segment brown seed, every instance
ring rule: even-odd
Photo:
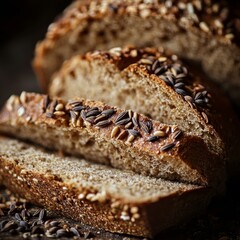
[[[102,120],[104,121],[100,121],[95,125],[98,127],[102,128],[106,127],[112,123],[112,121],[110,120]]]
[[[124,130],[118,135],[117,139],[121,140],[127,137],[127,135],[128,135],[126,130]]]
[[[56,111],[55,110],[54,115],[58,116],[62,116],[66,114],[64,111]]]
[[[127,139],[126,143],[132,143],[134,141],[135,137],[134,135],[129,135],[129,137]]]
[[[27,99],[27,95],[25,91],[23,91],[20,96],[19,99],[20,97],[20,102],[24,104],[25,102],[26,104]]]
[[[158,130],[159,131],[155,131],[153,134],[153,135],[158,137],[162,137],[166,136],[166,133],[164,131]]]
[[[165,145],[160,148],[160,151],[167,151],[174,147],[176,144],[175,143],[172,143]]]
[[[151,65],[152,63],[153,62],[149,59],[140,59],[139,63],[146,64],[147,65]]]
[[[83,119],[82,118],[78,118],[78,120],[76,122],[76,126],[78,127],[82,127],[83,125]]]
[[[130,122],[125,125],[125,129],[131,128],[133,124],[134,123]]]
[[[210,30],[208,26],[205,22],[200,22],[199,26],[202,31],[206,32],[210,32]]]
[[[45,95],[43,99],[43,110],[46,111],[46,109],[47,109],[50,102],[49,96],[47,95]]]
[[[204,119],[207,124],[209,121],[207,114],[205,112],[201,112],[201,114]]]
[[[60,111],[64,109],[64,105],[61,103],[60,103],[56,105],[55,109],[56,111]]]
[[[172,137],[173,139],[177,139],[179,137],[181,137],[179,136],[183,133],[182,132],[181,130],[177,130],[177,131],[173,133]]]
[[[71,109],[74,111],[79,112],[85,109],[85,107],[80,105],[81,106],[76,106]]]
[[[111,134],[111,138],[115,138],[113,137],[117,136],[118,132],[119,134],[120,128],[117,126],[115,126],[112,130]]]
[[[145,133],[150,134],[153,128],[152,122],[149,120],[145,121],[147,122],[140,122],[141,129],[145,132]]]
[[[134,126],[139,128],[139,126],[138,115],[135,111],[133,115],[132,121],[134,125]]]

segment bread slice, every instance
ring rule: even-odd
[[[225,143],[228,156],[228,170],[231,176],[235,170],[237,172],[233,175],[239,175],[239,141],[239,123],[226,96],[216,86],[212,84],[203,76],[190,67],[188,68],[173,54],[161,49],[150,49],[152,48],[139,49],[131,47],[115,48],[108,51],[100,51],[77,56],[66,62],[61,69],[55,76],[50,85],[49,92],[51,96],[58,96],[67,99],[76,96],[99,100],[124,109],[131,109],[168,124],[177,124],[186,134],[202,138],[208,146],[209,150],[219,155],[223,156],[223,142]]]
[[[227,1],[206,1],[200,0],[194,1],[190,0],[184,1],[157,1],[111,0],[83,1],[79,0],[74,2],[64,13],[62,17],[49,26],[45,39],[37,45],[34,62],[34,67],[38,77],[45,88],[46,88],[51,77],[61,66],[64,61],[77,54],[94,50],[107,49],[115,47],[122,47],[129,44],[135,45],[139,47],[148,46],[152,46],[156,47],[163,46],[171,49],[176,53],[183,57],[195,62],[201,63],[206,73],[217,82],[221,83],[230,96],[240,105],[240,84],[239,80],[240,72],[240,42],[239,15],[235,20],[234,15],[228,7]]]
[[[212,195],[211,189],[182,183],[175,183],[159,179],[147,177],[135,174],[130,171],[124,171],[111,168],[107,166],[91,163],[84,160],[68,157],[60,157],[53,153],[49,153],[38,147],[27,144],[19,141],[1,137],[0,140],[0,183],[4,184],[12,191],[19,194],[28,200],[38,205],[41,205],[51,210],[57,211],[63,215],[93,226],[104,229],[109,231],[147,237],[155,235],[158,232],[169,227],[182,222],[204,211]]]
[[[0,115],[0,132],[34,142],[50,149],[59,150],[68,154],[84,157],[88,160],[109,165],[121,169],[129,169],[139,173],[165,179],[211,186],[218,188],[224,187],[225,179],[225,163],[222,156],[210,153],[207,149],[207,147],[200,138],[189,136],[175,125],[168,125],[153,121],[146,117],[130,110],[126,111],[97,102],[80,99],[76,99],[66,102],[60,99],[50,99],[45,95],[23,92],[20,97],[16,96],[10,97]],[[215,174],[211,174],[213,170]]]

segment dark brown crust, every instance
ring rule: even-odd
[[[26,170],[18,165],[17,160],[15,164],[9,163],[7,158],[0,156],[0,182],[6,186],[12,191],[19,194],[28,200],[35,204],[43,206],[50,210],[56,211],[63,215],[87,224],[113,232],[123,233],[140,236],[150,237],[154,235],[158,232],[175,224],[179,223],[200,213],[208,204],[212,194],[210,189],[198,187],[196,187],[191,190],[180,190],[170,195],[163,198],[153,200],[153,202],[147,202],[139,204],[121,200],[119,204],[119,208],[116,208],[114,214],[111,205],[113,200],[111,196],[103,202],[95,201],[91,201],[84,199],[78,200],[79,190],[70,185],[61,181],[54,173],[47,175],[41,175],[34,171]],[[124,221],[117,217],[113,217],[120,214],[122,207],[127,203],[131,206],[138,207],[141,217],[133,222]]]
[[[196,137],[187,136],[184,132],[178,138],[174,140],[174,135],[178,130],[177,126],[170,126],[151,120],[154,129],[148,134],[144,132],[142,128],[135,128],[141,136],[135,138],[130,144],[126,144],[127,137],[123,140],[113,140],[118,143],[120,149],[124,148],[127,151],[140,151],[151,159],[151,156],[159,157],[159,164],[163,156],[166,161],[172,161],[179,166],[183,163],[188,165],[188,170],[191,176],[188,180],[186,176],[178,176],[178,173],[174,173],[170,178],[203,185],[216,186],[216,189],[223,191],[225,180],[225,166],[224,159],[220,156],[210,153],[202,140]],[[70,139],[78,133],[85,131],[89,132],[90,136],[96,136],[96,142],[98,137],[106,139],[105,141],[112,142],[111,132],[116,125],[112,124],[102,128],[98,128],[94,124],[78,126],[72,126],[71,117],[68,110],[69,104],[58,98],[58,104],[63,104],[64,108],[64,115],[53,115],[57,112],[56,110],[51,118],[47,117],[51,104],[56,100],[49,101],[49,106],[47,110],[43,108],[43,101],[47,97],[43,95],[23,92],[20,97],[15,96],[10,98],[2,111],[0,115],[0,129],[3,133],[36,142],[46,147],[61,151],[78,156],[79,154],[76,148],[68,149],[57,139],[54,143],[49,142],[48,137],[43,139],[37,140],[39,138],[32,135],[26,135],[25,132],[33,130],[34,131],[38,128],[44,127],[52,131],[52,133],[58,129],[63,129],[68,132]],[[96,102],[87,100],[79,99],[78,102],[83,106],[91,108],[96,107],[100,110],[112,108],[100,102]],[[174,129],[169,131],[166,136],[154,142],[146,141],[158,130],[170,129]],[[150,174],[151,165],[145,166],[143,171],[142,166],[140,170],[134,165],[130,168],[134,171]],[[161,148],[173,142],[177,144],[173,148],[166,151],[161,151]],[[118,115],[123,112],[122,110],[115,108],[116,112],[110,119],[113,123]],[[138,114],[139,123],[150,121],[147,117]],[[85,157],[92,161],[97,161],[88,153]],[[120,168],[130,167],[131,166],[119,165]],[[160,172],[154,177],[162,176]],[[214,168],[214,174],[211,173]],[[169,157],[171,160],[167,160]]]

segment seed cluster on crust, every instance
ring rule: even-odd
[[[188,103],[191,108],[195,108],[199,111],[201,115],[203,120],[207,123],[209,123],[208,113],[211,106],[211,96],[204,86],[199,83],[193,82],[193,76],[189,72],[186,66],[180,61],[176,55],[171,55],[162,48],[159,48],[155,50],[152,48],[148,48],[138,49],[131,46],[128,46],[123,48],[117,47],[111,49],[107,52],[103,51],[96,51],[91,54],[92,58],[98,56],[104,53],[106,57],[111,58],[117,61],[124,58],[128,59],[132,58],[136,59],[140,59],[136,62],[142,66],[146,66],[147,71],[151,74],[154,74],[162,80],[169,86]]]
[[[178,26],[184,29],[188,29],[191,27],[195,27],[206,34],[211,35],[216,35],[222,42],[229,44],[233,41],[237,43],[239,38],[238,30],[239,24],[239,19],[234,19],[229,9],[227,1],[218,1],[210,0],[206,1],[202,0],[183,0],[179,1],[173,0],[162,1],[150,0],[147,1],[143,0],[132,1],[126,0],[113,0],[101,1],[90,1],[86,4],[79,3],[75,4],[75,8],[69,9],[65,17],[58,22],[50,25],[47,35],[47,39],[51,41],[51,39],[56,39],[65,34],[70,29],[74,29],[83,19],[92,18],[106,14],[117,14],[121,15],[125,13],[128,15],[137,15],[144,19],[145,19],[151,16],[157,16],[161,18],[176,22]]]
[[[78,100],[69,100],[66,104],[60,100],[52,100],[46,95],[41,95],[38,100],[40,109],[46,118],[50,118],[64,120],[71,127],[76,127],[81,128],[91,126],[101,129],[108,128],[110,137],[114,139],[123,141],[126,145],[132,145],[136,140],[141,139],[147,144],[157,144],[158,152],[163,152],[171,150],[174,146],[178,145],[181,137],[183,135],[181,130],[175,125],[158,124],[154,127],[153,121],[134,112],[132,110],[120,111],[114,108],[106,107],[92,107]],[[16,108],[18,116],[30,121],[29,117],[30,113],[24,108],[24,104],[27,103],[28,95],[26,94],[25,102],[22,102],[18,96],[11,96],[7,103],[6,107],[8,111],[12,111]],[[24,115],[19,115],[18,110],[22,108],[24,109]]]

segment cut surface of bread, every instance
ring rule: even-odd
[[[208,204],[212,194],[211,189],[187,184],[175,183],[163,180],[135,174],[130,171],[124,171],[97,164],[90,163],[82,159],[78,159],[69,157],[61,157],[53,153],[47,152],[41,148],[24,143],[17,140],[1,137],[0,140],[0,183],[5,185],[11,190],[37,205],[42,205],[48,209],[56,211],[63,215],[93,226],[113,232],[149,237],[166,228],[182,222],[191,217],[202,212]]]
[[[163,46],[169,48],[181,56],[195,62],[200,62],[208,76],[212,78],[222,85],[228,93],[240,106],[240,83],[239,79],[240,73],[240,38],[239,19],[235,19],[228,7],[227,1],[207,1],[201,0],[173,1],[169,2],[165,1],[149,1],[109,0],[106,1],[98,0],[96,1],[76,1],[66,10],[61,18],[50,26],[44,40],[37,45],[34,63],[34,67],[38,77],[41,81],[42,85],[46,88],[53,73],[59,69],[64,61],[77,54],[94,50],[107,49],[118,46],[122,47],[129,44],[135,45],[139,47],[148,46],[152,46],[156,47]]]
[[[155,121],[151,120],[145,116],[129,110],[122,110],[115,107],[111,107],[99,102],[80,99],[74,99],[66,102],[61,99],[50,99],[45,95],[24,92],[19,96],[11,96],[5,106],[0,115],[0,132],[34,142],[50,149],[59,150],[71,155],[82,156],[91,161],[102,163],[121,169],[129,169],[142,174],[170,180],[213,186],[220,189],[225,183],[225,162],[221,155],[220,156],[209,152],[206,145],[200,138],[189,136],[176,125],[168,125]]]
[[[223,150],[223,142],[225,142],[228,158],[227,162],[229,175],[238,175],[239,165],[238,153],[239,149],[239,123],[229,101],[219,88],[207,81],[205,76],[203,76],[190,67],[187,68],[177,57],[177,56],[162,49],[125,47],[126,48],[114,48],[108,51],[98,51],[77,56],[65,62],[60,70],[53,78],[49,88],[49,92],[51,96],[57,96],[67,99],[76,96],[99,100],[124,109],[130,109],[139,112],[168,124],[176,124],[189,135],[197,136],[203,139],[207,144],[210,151],[224,155]]]

